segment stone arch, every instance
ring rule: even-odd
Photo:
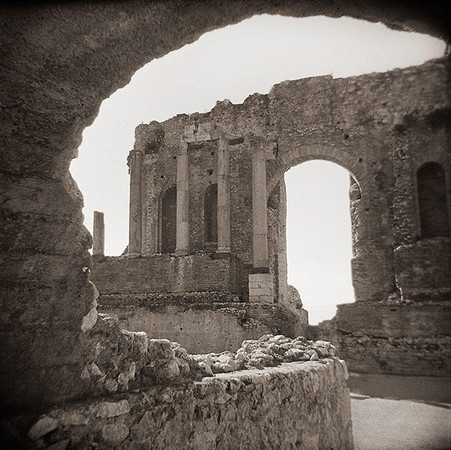
[[[334,17],[348,16],[371,21],[380,21],[392,27],[409,29],[447,38],[448,28],[438,2],[427,1],[428,9],[410,0],[398,5],[395,12],[390,3],[373,0],[362,3],[346,2],[307,2],[264,0],[247,0],[232,8],[226,1],[149,3],[130,1],[112,3],[76,2],[64,6],[51,2],[25,7],[5,9],[0,16],[4,51],[2,55],[3,69],[2,103],[8,106],[3,122],[1,171],[4,176],[2,190],[6,199],[2,204],[1,228],[3,233],[2,248],[6,267],[2,270],[3,298],[8,299],[3,320],[3,335],[0,356],[4,363],[0,381],[2,388],[0,400],[4,406],[18,408],[57,402],[85,395],[93,390],[81,379],[80,327],[84,316],[90,311],[95,293],[89,279],[91,237],[83,226],[82,197],[68,170],[71,159],[75,157],[85,128],[93,122],[103,100],[128,83],[135,72],[147,63],[199,38],[204,32],[238,22],[255,14],[277,14],[305,17],[319,14]],[[31,291],[38,300],[23,304]],[[36,269],[44,260],[45,270]]]
[[[429,162],[424,164],[418,169],[416,178],[417,183],[418,208],[420,223],[420,235],[422,238],[443,237],[449,236],[449,215],[447,203],[447,192],[444,168],[439,164],[434,162]]]
[[[292,167],[307,161],[316,160],[323,160],[335,163],[348,171],[351,179],[350,194],[350,211],[351,217],[353,256],[351,263],[352,279],[356,301],[374,301],[386,298],[395,290],[395,278],[393,266],[393,247],[389,236],[390,230],[383,220],[383,216],[380,212],[387,212],[390,206],[376,196],[367,194],[371,192],[371,187],[362,157],[350,155],[345,149],[333,146],[311,145],[304,147],[299,147],[282,153],[277,157],[276,164],[269,170],[270,174],[267,185],[267,198],[269,199],[275,187],[283,179],[284,173]],[[373,211],[380,211],[376,215]]]
[[[359,189],[361,195],[365,190],[365,182],[366,178],[364,165],[360,159],[351,155],[347,152],[326,146],[310,146],[307,148],[300,147],[286,152],[280,155],[277,159],[277,167],[269,178],[267,184],[267,196],[269,198],[276,185],[280,182],[284,175],[290,168],[305,162],[313,160],[323,160],[335,163],[347,170]]]

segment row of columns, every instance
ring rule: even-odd
[[[268,272],[267,215],[266,170],[266,150],[265,141],[261,138],[251,138],[252,154],[252,199],[253,209],[252,213],[253,219],[253,266],[255,272]],[[218,253],[229,253],[231,244],[230,233],[230,193],[229,170],[229,147],[228,140],[222,135],[218,142],[218,212],[217,216],[218,224]],[[189,250],[189,200],[188,159],[188,143],[182,142],[177,160],[177,217],[176,240],[176,254],[187,254]]]
[[[249,277],[249,292],[251,301],[266,302],[273,302],[273,279],[269,271],[269,264],[267,234],[267,203],[266,180],[266,141],[260,137],[252,137],[250,141],[252,153],[252,212],[253,234],[253,272]],[[218,140],[218,212],[217,216],[218,238],[217,253],[225,254],[230,253],[231,246],[230,223],[229,140],[222,134]],[[176,245],[176,255],[185,255],[189,253],[189,181],[188,142],[182,140],[177,157],[177,182]],[[128,161],[130,172],[130,218],[128,255],[141,254],[142,238],[142,190],[141,186],[142,170],[142,152],[132,149]]]
[[[253,136],[250,141],[252,152],[252,173],[253,263],[254,271],[266,272],[268,267],[266,170],[266,160],[265,139]],[[231,248],[230,225],[230,192],[229,169],[229,140],[222,136],[218,139],[218,212],[217,216],[218,224],[218,253],[229,253]],[[177,196],[176,255],[189,254],[189,182],[188,143],[182,141],[177,158]],[[129,229],[129,243],[128,254],[141,254],[142,236],[142,190],[141,186],[143,153],[138,150],[132,150],[128,158],[130,177],[130,206]]]

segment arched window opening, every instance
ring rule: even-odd
[[[176,246],[176,201],[177,191],[175,186],[167,190],[162,197],[161,210],[161,253],[171,253],[175,252]]]
[[[207,189],[205,195],[204,211],[205,233],[205,239],[206,243],[216,243],[218,238],[217,221],[217,184],[211,184]]]
[[[422,238],[429,238],[443,236],[449,236],[448,213],[447,208],[446,187],[444,171],[440,164],[434,163],[427,163],[420,168],[417,173],[417,178],[418,200],[420,221],[421,235]]]

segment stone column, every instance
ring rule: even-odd
[[[186,142],[182,142],[177,157],[177,192],[176,233],[176,255],[185,255],[189,253],[189,178],[188,155],[188,145]]]
[[[129,238],[128,255],[137,255],[141,254],[142,240],[142,194],[141,196],[142,161],[143,155],[141,151],[137,150],[132,150],[129,155],[127,163],[128,163],[130,176],[130,193],[129,226]]]
[[[264,273],[268,272],[269,263],[268,256],[267,229],[267,206],[266,183],[266,155],[264,141],[260,138],[252,138],[251,142],[252,152],[252,206],[253,228],[253,265],[254,271]]]
[[[104,215],[102,212],[94,211],[93,232],[93,255],[104,255]]]
[[[228,142],[224,137],[220,137],[218,144],[218,189],[217,216],[218,244],[217,253],[230,253],[230,195],[229,172],[229,153]]]
[[[266,142],[263,138],[257,137],[251,137],[252,163],[252,195],[253,229],[253,273],[249,275],[249,297],[251,302],[257,302],[274,303],[274,284],[273,275],[269,273],[269,264],[267,234],[267,205],[266,182]]]

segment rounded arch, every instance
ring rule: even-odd
[[[176,187],[176,182],[175,177],[163,177],[165,178],[161,178],[161,182],[159,182],[157,186],[156,185],[154,191],[155,193],[155,197],[161,201],[161,199],[165,192],[171,188]]]
[[[340,165],[324,159],[308,160],[289,169],[284,177],[286,188],[286,244],[288,282],[297,288],[303,300],[304,307],[309,311],[309,323],[316,323],[320,320],[331,319],[335,312],[335,304],[340,303],[349,303],[355,300],[352,282],[352,268],[350,262],[352,255],[352,220],[349,193],[350,182],[349,171]]]
[[[365,186],[365,168],[363,163],[360,158],[352,156],[347,151],[337,151],[337,149],[325,146],[318,146],[313,148],[310,146],[307,148],[300,147],[282,154],[277,159],[277,167],[270,176],[267,183],[267,198],[269,198],[274,189],[289,169],[307,161],[318,160],[328,161],[336,164],[347,170],[359,189],[361,194],[366,191]]]

